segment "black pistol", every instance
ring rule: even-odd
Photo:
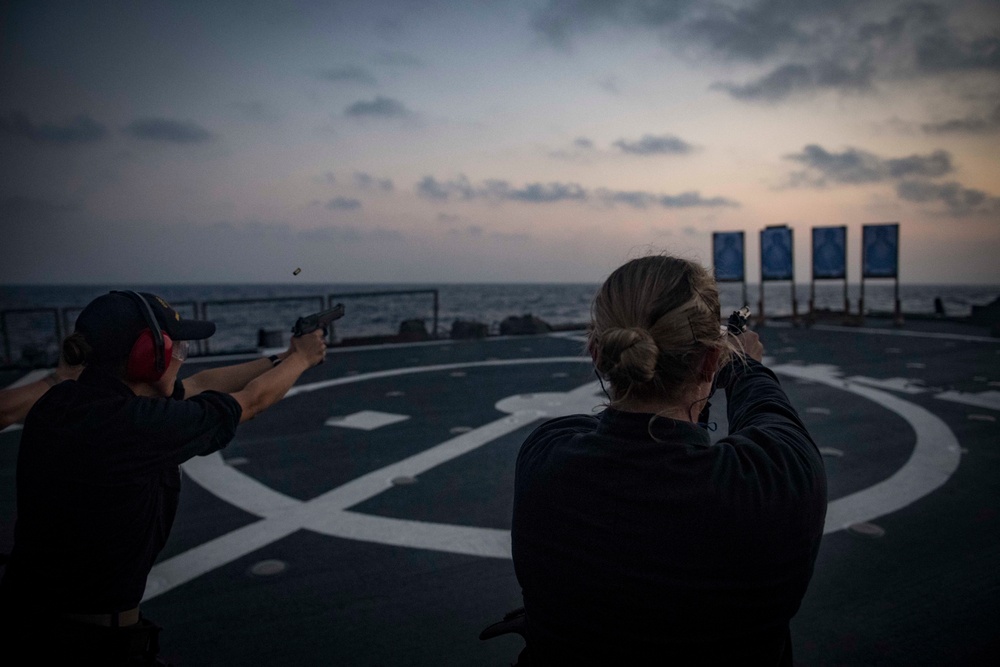
[[[345,310],[343,304],[337,304],[333,308],[309,315],[303,317],[299,317],[292,329],[293,336],[298,337],[316,330],[320,328],[326,333],[328,324],[344,316]]]
[[[748,322],[751,312],[748,306],[745,306],[731,314],[725,326],[725,330],[732,335],[739,335],[747,330]]]

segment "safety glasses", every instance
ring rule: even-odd
[[[189,352],[190,342],[186,340],[179,341],[175,341],[172,347],[171,356],[175,359],[181,362],[186,360]]]

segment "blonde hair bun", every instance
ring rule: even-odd
[[[731,339],[720,332],[720,307],[717,286],[709,271],[695,262],[667,255],[650,255],[629,261],[614,271],[602,285],[594,297],[588,347],[600,376],[611,383],[610,404],[616,407],[632,401],[668,403],[679,400],[704,377],[704,361],[710,350],[718,350],[720,366],[728,361],[735,347]]]
[[[599,371],[616,384],[625,381],[629,383],[646,383],[654,378],[659,351],[655,341],[647,329],[636,327],[613,327],[604,331],[600,343],[601,350]]]

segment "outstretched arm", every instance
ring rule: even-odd
[[[287,354],[282,363],[267,370],[247,383],[244,388],[231,394],[239,403],[242,409],[241,423],[249,420],[281,399],[294,384],[303,372],[323,361],[325,357],[326,347],[323,330],[319,329],[308,334],[292,338]]]
[[[262,358],[240,364],[209,369],[194,374],[182,381],[184,388],[184,397],[189,398],[205,391],[210,390],[233,394],[246,388],[250,382],[266,373],[282,363],[292,354],[296,337],[292,336],[288,350],[277,355],[278,359],[274,362],[269,358]],[[323,341],[323,332],[321,328],[319,338]]]
[[[70,366],[60,357],[59,367],[45,378],[17,387],[0,390],[0,430],[14,423],[22,423],[33,405],[49,388],[65,380],[76,379],[82,370],[83,366]]]
[[[196,373],[182,381],[184,388],[184,396],[188,398],[208,390],[212,390],[227,393],[233,393],[243,390],[249,382],[269,371],[275,366],[269,358],[260,358],[245,363],[222,367],[209,369]],[[289,356],[290,350],[277,355],[282,362]]]

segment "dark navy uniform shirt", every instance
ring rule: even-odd
[[[712,446],[707,431],[692,423],[607,408],[600,416],[578,415],[551,420],[538,427],[523,444],[517,460],[512,530],[513,562],[526,607],[529,652],[546,664],[791,664],[788,625],[807,589],[823,531],[826,508],[826,481],[822,457],[770,369],[750,360],[748,367],[730,365],[732,377],[727,391],[730,434]]]
[[[173,398],[138,397],[120,380],[94,369],[86,369],[77,381],[66,381],[50,389],[30,411],[24,423],[17,463],[17,515],[14,546],[0,590],[4,606],[22,608],[27,612],[36,607],[50,612],[107,613],[135,608],[142,598],[148,573],[168,537],[177,508],[180,483],[179,464],[195,456],[209,454],[225,446],[234,436],[242,414],[240,405],[231,395],[209,391],[183,401],[183,388],[178,381]]]

